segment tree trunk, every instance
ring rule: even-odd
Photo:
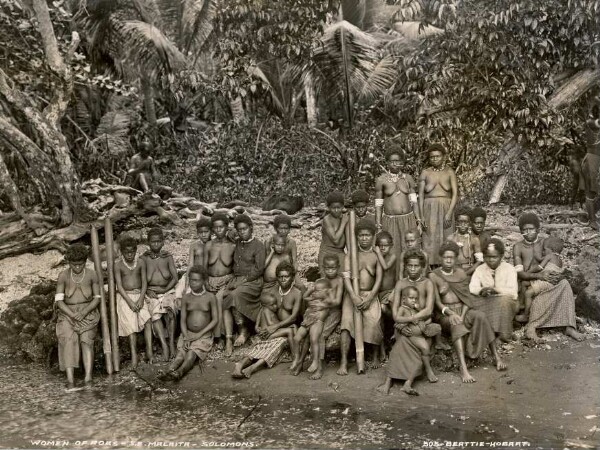
[[[309,127],[313,128],[317,126],[317,109],[314,83],[312,74],[308,73],[304,81],[304,88],[305,94],[306,108],[307,122]]]
[[[145,111],[146,115],[146,119],[152,126],[156,125],[157,119],[155,106],[154,99],[154,93],[153,88],[151,84],[146,77],[142,77],[141,82],[142,91],[144,100]]]
[[[233,119],[235,123],[242,123],[246,121],[246,117],[243,102],[241,97],[237,96],[236,98],[230,100],[230,107]]]
[[[557,109],[567,107],[576,102],[579,98],[593,87],[600,82],[600,70],[588,69],[579,72],[572,76],[555,91],[548,101],[548,108]],[[513,136],[504,144],[496,161],[493,166],[488,172],[498,176],[490,197],[489,204],[494,204],[499,202],[504,188],[508,181],[508,173],[514,160],[523,152],[523,148]]]

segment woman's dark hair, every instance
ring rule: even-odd
[[[252,220],[248,215],[244,214],[238,214],[234,219],[234,226],[236,226],[240,223],[244,223],[248,225],[249,227],[253,227],[253,224]]]
[[[439,256],[443,256],[443,254],[447,251],[451,251],[456,255],[454,256],[458,256],[460,252],[460,248],[456,242],[452,241],[447,241],[443,243],[438,252]]]
[[[521,214],[518,219],[518,225],[521,230],[522,230],[525,225],[532,225],[537,229],[541,228],[540,227],[540,222],[539,218],[535,213],[528,212]]]
[[[282,261],[284,262],[279,263],[276,268],[276,276],[280,276],[279,275],[282,271],[286,271],[289,272],[292,277],[295,276],[296,272],[293,266],[293,265],[286,261]]]
[[[65,254],[65,259],[69,262],[83,262],[87,260],[89,255],[89,248],[85,245],[80,243],[76,243],[69,246]]]
[[[426,258],[424,254],[421,250],[417,249],[409,249],[404,255],[403,263],[406,265],[410,259],[418,259],[421,267],[424,267],[426,263]]]
[[[497,251],[502,255],[500,256],[504,255],[505,249],[504,243],[500,240],[496,238],[489,238],[485,243],[485,245],[482,250],[484,254],[486,254],[490,251],[495,250]]]

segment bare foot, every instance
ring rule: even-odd
[[[228,338],[226,341],[225,348],[225,356],[228,357],[232,355],[233,351],[233,346],[232,339]]]
[[[252,373],[252,372],[249,367],[245,369],[240,372],[244,375],[243,376],[249,379],[251,377]]]
[[[323,374],[322,368],[320,367],[308,378],[311,380],[318,380],[322,378]]]
[[[158,379],[163,381],[167,380],[168,377],[166,372],[162,370],[159,370],[157,373],[157,377]]]
[[[292,374],[295,376],[297,376],[301,373],[303,369],[303,365],[301,361],[300,363],[298,363],[296,367],[292,370]]]
[[[463,371],[461,368],[461,374],[462,382],[465,383],[472,383],[476,382],[476,381],[465,368]]]
[[[295,359],[292,362],[291,366],[289,368],[290,371],[294,372],[296,370],[299,363],[299,361]]]
[[[219,339],[216,344],[216,346],[215,346],[217,350],[222,351],[224,348],[224,344],[222,339]]]
[[[90,379],[86,379],[84,380],[84,384],[86,387],[90,387],[93,386],[93,381],[90,377]]]
[[[496,360],[496,367],[498,371],[502,371],[507,370],[507,364],[499,357],[497,357]]]
[[[233,345],[234,347],[238,347],[242,346],[246,343],[247,337],[244,333],[243,333],[238,336]]]
[[[427,374],[428,381],[431,383],[435,383],[438,382],[438,378],[433,371],[428,371]]]
[[[537,335],[536,332],[535,328],[531,327],[527,327],[527,328],[525,332],[525,337],[533,341],[537,344],[543,343],[545,341]]]
[[[375,389],[379,392],[385,395],[389,395],[389,393],[391,386],[387,384],[389,383],[385,383],[380,385]]]
[[[336,371],[337,375],[344,376],[348,375],[347,365],[345,364],[340,364],[340,368]]]
[[[170,346],[169,349],[169,360],[174,359],[176,354],[176,350],[174,346]]]
[[[435,345],[435,349],[439,350],[443,350],[446,351],[451,349],[451,346],[446,343],[445,342],[440,340],[441,341],[436,342]]]
[[[238,364],[236,364],[234,370],[231,375],[234,378],[239,379],[244,377],[244,376],[241,371],[241,366]]]
[[[379,369],[377,368],[381,367],[381,362],[379,358],[377,357],[378,358],[373,358],[371,362],[371,368],[374,369]]]
[[[571,327],[566,327],[564,333],[568,336],[577,341],[582,341],[586,338],[581,333],[577,332],[575,328]]]
[[[313,361],[307,370],[307,372],[312,373],[316,372],[318,368],[318,363],[317,361]]]
[[[137,355],[132,355],[132,370],[138,369],[137,368],[139,363]]]
[[[515,320],[520,323],[527,323],[529,319],[529,316],[525,314],[520,314],[515,317]]]
[[[414,388],[410,387],[404,387],[404,386],[400,389],[404,392],[409,395],[415,396],[419,396],[419,393]]]

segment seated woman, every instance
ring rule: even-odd
[[[233,315],[241,333],[234,343],[234,347],[243,346],[250,335],[250,322],[256,322],[261,305],[259,300],[263,285],[263,276],[265,265],[265,251],[263,243],[253,237],[253,223],[250,217],[244,214],[240,214],[234,218],[234,225],[239,237],[234,252],[233,261],[233,273],[234,277],[229,283],[223,296],[225,304],[232,304],[234,308]]]
[[[518,224],[524,239],[515,245],[513,251],[514,260],[519,280],[526,281],[541,280],[548,281],[556,285],[540,293],[533,299],[529,313],[529,321],[526,327],[526,336],[536,342],[543,341],[536,334],[536,328],[565,327],[564,333],[579,342],[585,337],[576,331],[575,300],[569,281],[565,280],[563,274],[548,271],[534,272],[534,268],[539,265],[543,258],[544,239],[539,239],[540,220],[534,213],[524,213],[519,218]]]
[[[474,295],[469,292],[469,278],[465,271],[458,266],[458,258],[461,250],[455,242],[446,242],[440,249],[440,254],[442,265],[429,274],[429,278],[434,284],[436,288],[436,305],[439,311],[436,320],[442,327],[443,331],[451,336],[455,350],[459,360],[461,376],[463,383],[471,383],[476,381],[467,370],[465,355],[472,359],[479,358],[485,349],[489,348],[495,360],[497,371],[506,370],[506,365],[498,354],[495,342],[495,334],[484,312],[472,309]]]
[[[513,319],[518,309],[518,291],[517,270],[510,264],[502,261],[505,251],[504,244],[496,238],[492,238],[487,241],[483,250],[485,263],[477,268],[473,274],[469,286],[470,292],[476,296],[472,299],[473,307],[485,313],[495,333],[499,334],[500,340],[506,342],[511,341],[513,329]]]

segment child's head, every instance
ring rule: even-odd
[[[251,239],[253,230],[253,224],[252,220],[248,215],[244,214],[238,214],[234,220],[234,225],[237,232],[241,240],[244,241]]]
[[[484,229],[487,217],[487,213],[482,207],[476,207],[471,210],[470,216],[471,222],[471,226],[474,232],[478,235],[482,233]]]
[[[426,262],[425,255],[418,249],[410,249],[405,252],[403,261],[406,272],[410,278],[415,279],[419,278],[422,273],[424,267]]]
[[[283,261],[278,264],[276,268],[276,275],[279,286],[286,291],[293,284],[296,272],[292,264],[286,261]]]
[[[200,292],[204,288],[207,278],[207,274],[206,270],[203,266],[197,265],[193,265],[189,270],[188,280],[191,290],[195,292]]]
[[[550,236],[544,240],[544,247],[543,245],[544,252],[544,256],[552,253],[558,254],[562,253],[564,246],[563,240],[559,238],[554,236]]]
[[[281,214],[276,216],[273,221],[273,226],[277,234],[277,235],[281,236],[285,238],[289,234],[291,227],[291,220],[289,216]]]
[[[211,219],[211,227],[212,231],[218,239],[222,239],[226,236],[229,226],[229,217],[225,213],[216,212]]]
[[[286,239],[285,237],[278,234],[275,234],[272,239],[272,246],[274,253],[280,255],[284,253],[286,244]]]
[[[404,238],[405,242],[405,244],[407,249],[418,249],[420,248],[419,243],[419,235],[417,230],[413,229],[406,231]]]
[[[160,252],[164,244],[164,235],[162,229],[158,228],[151,228],[148,232],[147,236],[148,244],[152,252],[156,253]]]
[[[334,217],[338,218],[342,215],[344,207],[344,203],[345,201],[343,193],[337,191],[333,191],[327,196],[326,201],[329,213]]]
[[[196,225],[197,235],[200,240],[204,243],[210,242],[211,234],[211,219],[203,216],[197,221]]]
[[[393,244],[393,240],[392,235],[386,231],[382,231],[376,235],[376,246],[380,249],[381,254],[385,256],[389,254],[392,248]]]
[[[355,228],[355,232],[357,239],[358,246],[362,249],[365,250],[369,249],[372,246],[374,237],[376,232],[376,227],[375,223],[372,219],[364,218],[359,220]]]
[[[262,306],[268,309],[273,312],[277,312],[278,308],[277,299],[274,294],[268,291],[266,291],[261,294],[260,301]]]
[[[408,286],[403,288],[401,292],[401,301],[402,305],[406,306],[412,309],[419,309],[419,292],[417,288],[413,286]]]
[[[137,242],[132,236],[125,234],[119,240],[119,244],[121,253],[123,257],[127,262],[131,262],[135,260],[135,257],[137,253]]]
[[[464,234],[468,233],[471,221],[470,213],[471,214],[470,209],[466,206],[462,206],[456,209],[455,216],[455,221],[457,230],[460,234]]]
[[[323,271],[326,278],[331,279],[336,278],[338,275],[340,266],[340,262],[338,256],[331,254],[325,254],[323,261]]]
[[[365,216],[367,212],[367,207],[369,200],[369,194],[364,190],[359,190],[353,191],[351,198],[353,208],[358,218],[361,218]]]
[[[84,270],[85,266],[87,260],[89,255],[89,251],[88,247],[83,244],[77,243],[69,246],[64,257],[69,264],[70,268],[74,273],[79,274]]]
[[[314,286],[313,297],[316,298],[322,299],[326,298],[329,294],[329,292],[332,287],[330,280],[326,278],[322,278],[315,281]]]
[[[460,252],[460,248],[456,242],[447,240],[449,241],[444,242],[440,248],[438,253],[441,259],[441,267],[447,271],[451,271],[455,265],[456,259]]]
[[[139,152],[142,157],[146,157],[150,155],[153,149],[152,145],[149,141],[145,140],[146,141],[141,142],[138,148]]]

